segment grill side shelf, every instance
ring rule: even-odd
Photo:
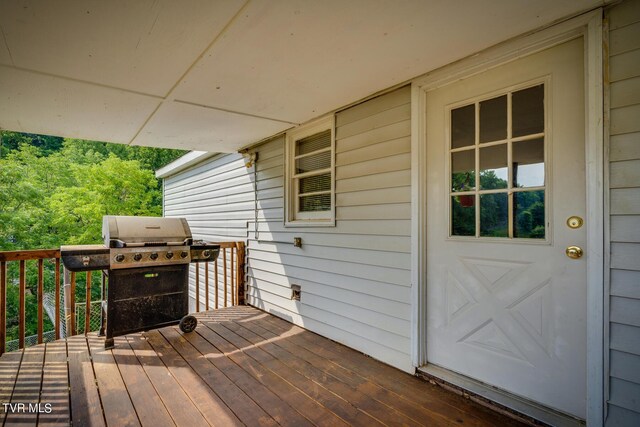
[[[61,246],[60,251],[62,261],[64,265],[68,270],[76,272],[84,271],[109,269],[110,253],[109,249],[102,245],[76,245],[74,246]]]

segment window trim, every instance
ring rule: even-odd
[[[335,115],[330,115],[288,131],[285,138],[285,193],[284,201],[285,219],[284,223],[285,227],[326,226],[335,226]],[[322,171],[331,173],[331,206],[328,211],[306,212],[298,212],[297,203],[299,194],[297,177],[295,173],[295,143],[299,140],[327,130],[331,131],[331,143],[330,148],[325,148],[317,151],[330,151],[330,167]]]

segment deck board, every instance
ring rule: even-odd
[[[42,378],[45,350],[44,346],[34,346],[24,350],[24,354],[18,375],[15,384],[11,398],[12,402],[24,404],[24,408],[19,408],[16,412],[8,413],[5,421],[5,425],[25,424],[23,425],[36,424],[39,411],[28,410],[27,407],[39,404],[39,394],[42,383]]]
[[[96,383],[86,337],[81,335],[71,337],[67,339],[67,349],[71,411],[71,417],[75,425],[105,426],[101,401]]]
[[[7,353],[0,357],[0,404],[12,402],[11,399],[23,356],[23,352],[10,352],[12,353]],[[0,408],[0,426],[4,425],[4,422],[7,414],[1,406]]]
[[[149,342],[170,372],[197,407],[209,424],[213,425],[236,426],[240,426],[244,425],[225,404],[211,387],[206,384],[172,346],[166,340],[158,331],[151,331],[146,334]]]
[[[44,403],[50,404],[50,407],[44,406],[43,411],[39,414],[38,425],[43,426],[54,426],[63,424],[70,419],[69,382],[67,366],[67,350],[65,341],[55,341],[50,343],[45,344],[45,356],[40,401]]]
[[[304,347],[296,345],[290,340],[277,340],[277,335],[263,328],[257,323],[252,324],[251,330],[233,322],[227,322],[222,325],[253,343],[257,343],[265,339],[274,339],[273,343],[287,352],[291,355],[295,355],[302,360],[320,369],[323,375],[329,375],[357,392],[359,401],[365,401],[369,398],[385,406],[380,406],[381,410],[386,410],[390,413],[398,413],[398,420],[404,420],[407,425],[419,424],[429,421],[430,425],[446,425],[449,421],[448,417],[438,416],[416,405],[362,377],[311,352]]]
[[[0,406],[0,425],[35,424],[42,426],[65,425],[152,426],[270,426],[417,425],[516,426],[521,424],[429,383],[374,360],[360,353],[254,308],[242,306],[198,313],[199,323],[195,333],[184,334],[175,326],[115,338],[115,349],[104,350],[104,339],[94,334],[72,337],[0,356],[0,402],[40,404],[40,412],[5,413]],[[51,403],[52,411],[44,411],[46,403]]]
[[[130,427],[136,427],[140,425],[134,406],[130,398],[111,350],[104,350],[104,339],[100,338],[95,335],[89,335],[88,340],[96,379],[103,407],[108,408],[118,408],[117,411],[109,410],[105,411],[105,417],[107,425],[111,427],[125,426]]]
[[[125,337],[117,337],[114,340],[115,349],[111,350],[132,403],[134,407],[141,425],[151,427],[176,425],[163,403],[127,341]],[[107,411],[112,410],[107,407]]]

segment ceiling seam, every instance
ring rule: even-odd
[[[294,125],[299,125],[299,123],[274,118],[247,113],[213,106],[191,102],[175,99],[174,98],[173,102],[177,103],[209,109],[239,115],[245,116],[277,122]]]
[[[183,74],[179,78],[175,83],[164,96],[165,100],[172,94],[180,83],[189,73],[219,39],[222,35],[226,33],[227,31],[244,11],[247,7],[251,0],[247,0],[244,4],[220,31],[200,54],[196,58]]]
[[[125,145],[132,145],[133,142],[142,131],[147,124],[153,117],[155,114],[163,104],[164,101],[160,101],[158,104],[136,132],[129,142]]]
[[[2,25],[0,25],[0,32],[2,35],[4,43],[5,46],[9,55],[9,57],[13,66],[15,66],[15,62],[13,58],[12,54],[7,41],[6,38]]]
[[[173,93],[180,83],[204,56],[207,52],[220,38],[238,18],[242,14],[249,4],[251,0],[246,0],[245,2],[225,25],[222,29],[196,58],[180,77],[176,81],[162,99],[158,105],[154,110],[147,118],[131,139],[127,145],[131,145],[135,139],[139,136],[142,131],[164,103],[168,101],[172,93]],[[201,107],[205,107],[202,104]]]
[[[0,64],[0,68],[6,68],[29,73],[43,76],[50,77],[72,82],[119,91],[123,92],[152,98],[159,100],[164,100],[162,96],[132,90],[115,86],[93,82],[91,81],[74,78],[40,71],[27,68],[4,64]]]

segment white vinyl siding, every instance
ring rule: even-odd
[[[410,92],[408,86],[336,114],[335,167],[335,227],[285,227],[282,220],[259,221],[257,237],[253,224],[249,224],[248,263],[248,303],[256,306],[402,369],[410,371],[410,179]],[[292,284],[301,285],[301,302],[290,300]],[[302,249],[292,246],[294,236],[302,238]]]
[[[220,155],[165,179],[165,215],[183,216],[188,219],[195,237],[210,240],[247,240],[247,303],[363,352],[377,359],[409,372],[413,370],[410,360],[410,204],[410,88],[405,87],[335,114],[335,227],[285,227],[284,201],[285,139],[280,137],[257,147],[258,224],[254,222],[253,169],[246,169],[240,154]],[[301,285],[301,301],[291,301],[291,284]],[[294,237],[302,238],[302,248],[292,246]]]
[[[188,220],[194,239],[203,239],[209,241],[247,241],[247,223],[254,220],[255,214],[253,170],[245,168],[245,159],[238,153],[218,155],[164,180],[164,215],[170,217],[184,217]],[[257,183],[259,204],[261,208],[258,212],[258,218],[282,218],[283,178],[282,174],[283,138],[279,137],[261,147],[261,156],[257,171]],[[195,268],[191,265],[190,278],[190,297],[195,303]],[[223,293],[222,258],[219,258],[220,305],[222,303]],[[209,296],[210,308],[214,307],[215,296],[212,291]],[[205,307],[204,292],[201,288],[201,310]],[[201,264],[200,276],[201,284],[204,284],[204,269]],[[210,267],[210,285],[214,284],[213,271]],[[230,267],[230,251],[227,249],[227,266]]]
[[[609,314],[609,379],[608,402],[606,426],[640,426],[640,119],[640,2],[628,0],[611,8],[607,13],[610,25],[609,39],[610,117],[610,130],[609,165],[611,260]]]

